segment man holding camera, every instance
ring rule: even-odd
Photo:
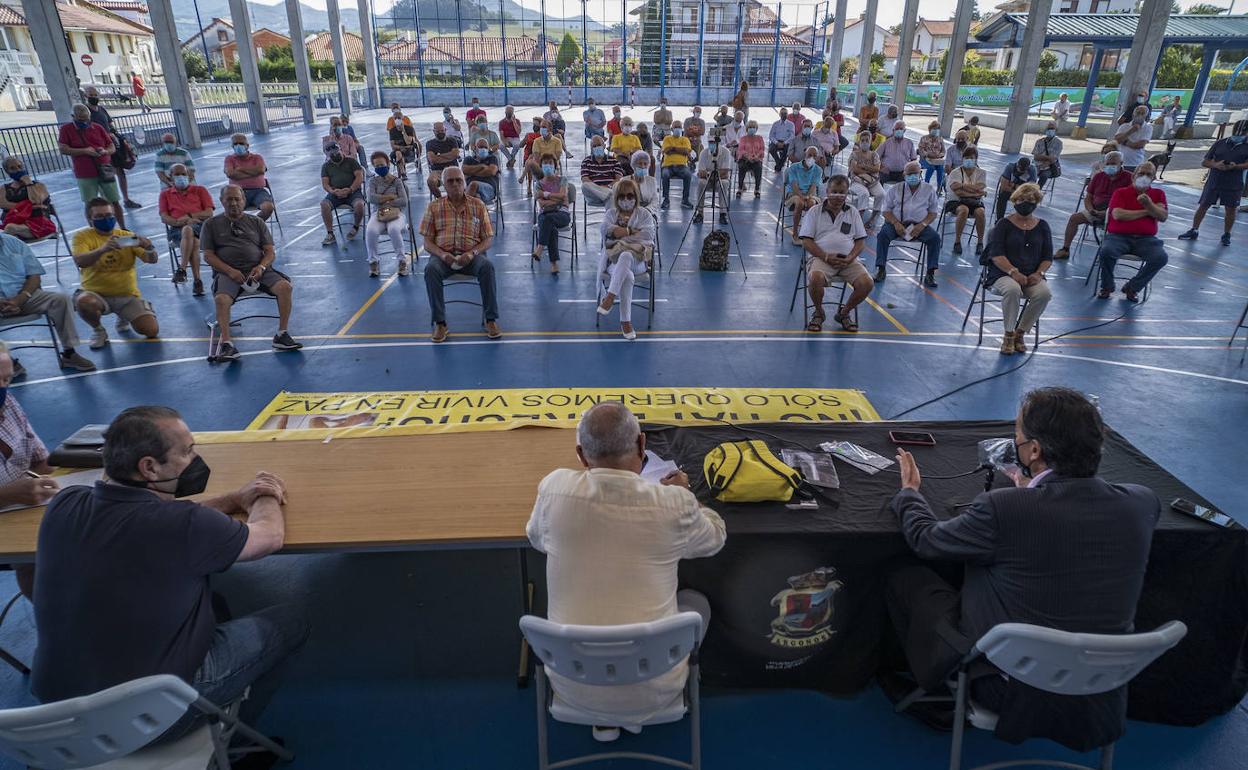
[[[88,215],[91,226],[75,233],[72,245],[72,256],[81,273],[81,285],[74,295],[75,308],[80,316],[93,330],[88,346],[94,350],[108,345],[108,333],[101,324],[102,315],[117,314],[116,330],[120,335],[132,329],[149,339],[157,338],[159,325],[151,304],[142,298],[138,286],[135,262],[156,263],[158,258],[151,240],[118,227],[111,202],[103,198],[95,198],[88,205]]]
[[[276,298],[279,316],[278,331],[271,342],[275,351],[293,351],[303,348],[287,331],[292,305],[292,287],[288,277],[272,267],[275,260],[274,242],[267,226],[260,218],[244,213],[245,197],[242,188],[232,184],[224,186],[220,196],[224,212],[205,221],[201,229],[201,240],[205,262],[214,269],[213,292],[221,341],[215,355],[216,360],[236,361],[241,355],[231,342],[230,309],[241,293],[263,292]]]

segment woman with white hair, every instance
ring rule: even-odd
[[[657,176],[652,173],[653,160],[645,151],[638,150],[629,157],[632,173],[625,175],[624,179],[630,179],[637,187],[641,206],[657,214],[660,197]],[[607,202],[608,207],[613,206],[614,202],[613,198]]]
[[[651,213],[641,206],[638,186],[633,179],[625,177],[616,184],[613,202],[605,212],[602,229],[604,247],[598,263],[598,275],[604,280],[609,280],[608,289],[596,311],[601,315],[608,315],[618,299],[620,306],[621,332],[625,339],[632,340],[637,337],[631,322],[632,294],[636,276],[646,273],[652,261],[655,238],[655,224]]]

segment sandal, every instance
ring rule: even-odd
[[[834,315],[834,320],[841,325],[843,330],[847,332],[857,332],[859,329],[858,324],[853,320],[852,313],[847,312]]]
[[[813,314],[806,328],[807,332],[816,333],[821,332],[823,323],[826,319],[826,317],[822,312]]]
[[[541,262],[541,253],[538,247],[535,247],[531,254],[532,260],[535,262]]]

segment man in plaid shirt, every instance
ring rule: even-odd
[[[436,343],[444,342],[449,334],[445,316],[444,283],[451,275],[460,274],[475,277],[479,282],[486,324],[487,337],[497,339],[503,335],[497,324],[498,311],[494,267],[484,253],[492,243],[494,233],[486,206],[478,198],[467,196],[464,174],[458,166],[450,166],[442,172],[442,180],[447,196],[433,199],[426,209],[419,229],[430,257],[424,272],[434,328],[431,339]]]

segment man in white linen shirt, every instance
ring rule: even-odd
[[[603,402],[586,411],[578,425],[576,450],[584,470],[557,469],[542,480],[526,532],[533,547],[547,555],[548,618],[555,623],[578,625],[616,625],[655,621],[690,609],[702,615],[704,635],[711,613],[705,596],[693,591],[677,591],[677,569],[680,559],[712,556],[723,547],[726,535],[724,522],[717,513],[701,506],[689,490],[687,475],[675,470],[656,485],[641,478],[646,439],[635,416],[619,402]],[[547,671],[556,697],[602,721],[593,730],[595,739],[608,742],[619,737],[619,725],[636,734],[641,724],[683,696],[688,664],[684,661],[665,674],[642,683],[612,687],[580,684]]]

